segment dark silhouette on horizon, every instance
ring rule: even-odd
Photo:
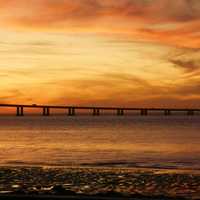
[[[24,108],[29,108],[42,109],[42,115],[45,116],[49,116],[50,114],[50,109],[64,109],[68,110],[68,113],[66,113],[70,116],[75,116],[76,114],[76,110],[92,110],[92,114],[95,116],[99,116],[102,110],[103,111],[116,111],[117,116],[121,116],[125,115],[125,111],[139,111],[142,116],[147,116],[150,111],[152,112],[162,111],[166,116],[168,115],[172,115],[172,112],[184,112],[188,115],[193,115],[198,112],[200,112],[200,109],[196,108],[197,109],[191,108],[145,108],[137,107],[139,108],[129,107],[110,107],[90,106],[64,106],[44,105],[40,105],[34,104],[30,105],[16,104],[0,104],[0,107],[5,107],[16,108],[16,116],[24,116]]]

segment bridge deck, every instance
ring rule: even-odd
[[[93,115],[100,115],[100,111],[117,111],[117,115],[124,115],[124,111],[140,111],[141,113],[141,115],[148,115],[148,112],[151,111],[163,111],[165,115],[171,115],[171,112],[186,112],[188,116],[189,115],[194,115],[195,112],[199,112],[200,110],[200,108],[168,108],[164,107],[162,108],[158,108],[134,107],[113,107],[93,106],[75,106],[73,105],[69,106],[49,105],[38,105],[34,104],[30,105],[24,104],[0,104],[0,107],[15,108],[16,108],[16,115],[19,116],[23,116],[24,114],[24,108],[30,108],[39,109],[39,108],[43,110],[43,115],[46,116],[50,115],[50,109],[64,109],[68,110],[68,115],[75,115],[75,110],[93,110]]]
[[[31,108],[44,108],[61,109],[67,109],[72,108],[85,110],[92,109],[109,110],[131,110],[135,111],[140,110],[157,111],[162,111],[166,110],[175,111],[200,111],[200,108],[167,108],[165,107],[161,108],[157,108],[139,107],[111,107],[93,106],[77,106],[73,105],[69,106],[49,105],[36,105],[18,104],[0,104],[0,107],[13,107],[18,108],[16,107]]]

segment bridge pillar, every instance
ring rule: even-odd
[[[20,107],[17,107],[16,110],[16,115],[19,116],[20,116]]]
[[[49,116],[50,114],[50,110],[48,106],[46,109],[46,116]]]
[[[71,116],[72,115],[71,112],[71,108],[68,108],[68,115]]]
[[[141,115],[144,116],[148,115],[148,110],[146,109],[142,109],[141,111]]]
[[[124,115],[124,110],[122,109],[117,109],[117,115],[120,116]]]
[[[75,114],[75,108],[71,107],[72,108],[68,108],[68,115],[70,116],[74,116]]]
[[[24,111],[23,108],[24,110],[23,106],[17,106],[16,111],[16,116],[24,116]]]
[[[43,111],[42,115],[45,116],[46,114],[46,109],[47,108],[43,107]]]
[[[93,116],[99,116],[100,114],[100,109],[94,108],[93,111]]]
[[[76,115],[75,114],[75,108],[72,108],[72,116]]]
[[[21,107],[21,116],[24,116],[24,109],[25,108]]]
[[[194,111],[192,110],[188,110],[187,113],[187,115],[194,115]]]
[[[171,115],[171,111],[169,110],[164,110],[164,113],[166,116]]]
[[[49,116],[50,115],[50,111],[49,107],[43,107],[43,116]]]

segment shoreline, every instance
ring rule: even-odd
[[[79,198],[83,199],[84,196],[90,197],[89,199],[100,197],[107,198],[107,197],[116,198],[120,197],[124,199],[131,198],[150,199],[154,199],[162,197],[161,199],[198,199],[200,196],[200,171],[197,173],[186,170],[173,170],[147,169],[137,168],[133,169],[129,168],[113,168],[105,167],[107,168],[81,167],[60,168],[44,167],[11,167],[5,166],[0,168],[0,197],[6,196],[7,198],[16,199],[18,195],[27,196],[35,195],[38,197],[44,198],[49,195],[56,198],[64,195],[64,197],[71,196],[75,199]]]
[[[33,168],[52,169],[75,169],[73,170],[79,169],[83,169],[106,170],[125,170],[135,172],[141,171],[148,172],[165,173],[172,174],[170,173],[191,174],[200,174],[200,168],[193,168],[173,167],[160,167],[142,166],[137,166],[109,165],[88,164],[74,165],[42,165],[34,164],[36,165],[28,164],[24,165],[18,164],[0,164],[0,170],[4,168],[8,168],[12,169],[19,168],[19,169],[28,168],[32,169]]]

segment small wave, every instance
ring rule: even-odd
[[[175,169],[194,170],[200,170],[199,164],[198,163],[186,162],[181,162],[161,163],[141,162],[136,162],[118,161],[98,162],[90,163],[86,163],[66,162],[36,162],[16,160],[12,160],[1,164],[1,165],[12,166],[39,166],[44,167],[42,166],[57,167],[103,167],[122,168],[135,168],[164,169]]]
[[[120,167],[141,168],[166,169],[183,169],[196,170],[200,170],[199,164],[195,164],[190,162],[183,162],[165,163],[154,163],[136,162],[122,162],[124,161],[117,162],[113,161],[111,162],[105,162],[87,163],[81,164],[81,166],[85,166],[102,167]]]

